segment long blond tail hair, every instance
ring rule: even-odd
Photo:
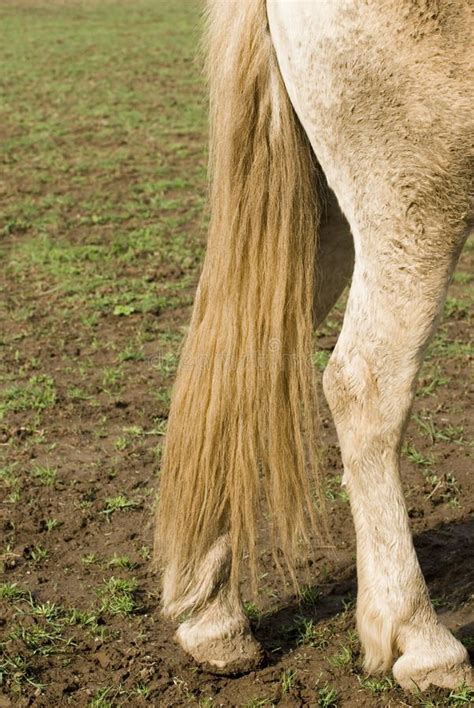
[[[218,537],[228,533],[232,554],[232,582],[238,582],[242,556],[246,551],[255,579],[257,535],[263,508],[267,513],[275,546],[294,578],[294,562],[301,539],[308,539],[314,517],[314,496],[317,489],[316,402],[312,362],[312,338],[316,240],[319,212],[317,171],[310,145],[291,105],[278,68],[268,28],[265,0],[210,0],[206,40],[211,122],[210,144],[211,216],[207,250],[190,328],[182,355],[171,404],[157,515],[156,553],[162,564],[173,567],[174,599],[190,592],[199,565]]]

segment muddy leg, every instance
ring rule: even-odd
[[[232,591],[230,582],[231,560],[231,551],[227,536],[223,534],[215,543],[200,566],[195,578],[189,584],[189,591],[177,597],[175,591],[176,586],[175,569],[170,566],[165,570],[163,586],[163,614],[181,622],[176,633],[176,639],[185,651],[189,653],[198,663],[215,672],[232,674],[250,670],[259,664],[263,658],[262,649],[252,635],[248,619],[244,613],[240,597]]]
[[[199,663],[216,672],[236,673],[252,669],[262,661],[263,655],[261,647],[252,636],[249,622],[244,612],[240,597],[232,590],[229,582],[231,566],[231,551],[226,534],[222,535],[216,542],[203,562],[194,580],[189,583],[189,591],[177,597],[175,589],[182,584],[176,582],[175,571],[172,567],[166,568],[163,591],[163,611],[166,616],[182,621],[175,636],[181,646]],[[319,236],[318,263],[318,279],[315,298],[315,323],[320,325],[350,279],[353,265],[353,244],[348,225],[337,204],[334,195],[330,193]]]

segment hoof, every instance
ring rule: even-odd
[[[393,667],[393,675],[402,688],[411,692],[419,690],[424,691],[431,685],[443,688],[454,689],[464,685],[474,687],[473,671],[469,663],[466,650],[460,643],[457,655],[454,651],[450,657],[422,656],[418,654],[406,653],[397,660]]]
[[[202,669],[214,674],[225,675],[231,675],[247,673],[256,669],[262,665],[265,657],[261,645],[251,636],[238,636],[216,640],[207,644],[198,646],[193,649],[192,656]]]
[[[249,628],[245,626],[227,635],[219,636],[209,636],[200,641],[196,641],[197,637],[193,626],[189,627],[187,621],[176,631],[176,639],[185,651],[205,670],[213,674],[228,675],[246,673],[258,668],[263,662],[265,657],[262,647],[253,637]]]

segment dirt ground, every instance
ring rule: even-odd
[[[173,641],[173,626],[160,617],[159,577],[151,571],[152,515],[171,387],[180,344],[187,326],[205,239],[206,98],[195,56],[199,29],[199,5],[191,1],[90,2],[9,2],[0,7],[1,106],[0,239],[0,397],[1,605],[0,706],[248,706],[468,706],[474,697],[467,689],[407,695],[388,677],[365,676],[353,617],[356,593],[354,533],[347,496],[340,486],[342,467],[333,424],[322,401],[324,464],[329,473],[326,491],[337,556],[322,551],[301,566],[302,594],[296,598],[284,584],[262,547],[261,592],[256,600],[243,583],[246,610],[269,658],[262,669],[236,678],[217,677],[198,669]],[[403,478],[416,545],[434,603],[444,621],[472,652],[474,648],[472,418],[472,349],[469,340],[472,323],[474,242],[467,244],[449,292],[444,319],[424,365],[403,456]],[[315,364],[320,374],[337,339],[344,311],[340,302],[318,334]]]

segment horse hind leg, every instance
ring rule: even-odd
[[[324,375],[324,388],[336,425],[344,463],[344,481],[348,489],[357,537],[358,600],[357,615],[358,632],[365,652],[365,667],[370,673],[389,670],[394,660],[393,674],[402,687],[426,689],[431,684],[453,688],[469,680],[470,674],[466,650],[439,621],[432,606],[413,545],[399,470],[399,458],[402,439],[413,398],[416,375],[442,303],[457,247],[451,253],[435,254],[440,265],[427,274],[428,250],[420,260],[421,267],[398,271],[393,260],[382,263],[381,252],[375,253],[365,244],[356,265],[343,330]]]
[[[231,674],[253,669],[262,662],[264,654],[260,645],[253,637],[249,621],[245,614],[241,598],[231,587],[230,578],[232,557],[228,534],[222,534],[216,541],[187,585],[189,591],[176,593],[176,588],[182,587],[179,565],[169,565],[164,575],[162,604],[164,614],[170,618],[183,620],[176,633],[176,638],[184,650],[200,664],[206,666],[211,672]],[[329,190],[325,209],[318,234],[317,275],[315,286],[314,312],[315,326],[320,325],[339,297],[350,278],[354,261],[353,242],[347,221],[341,212],[333,193]]]
[[[393,665],[394,678],[406,689],[426,689],[430,684],[450,688],[473,681],[466,648],[441,624],[433,608],[413,545],[400,474],[400,451],[423,357],[440,315],[451,275],[469,229],[469,174],[465,167],[463,141],[453,134],[447,170],[440,171],[424,156],[417,184],[410,186],[415,198],[407,204],[405,185],[381,183],[383,199],[377,199],[377,186],[372,175],[383,174],[389,169],[375,160],[371,174],[361,173],[342,181],[334,174],[334,189],[346,201],[356,245],[355,267],[343,327],[322,382],[337,428],[344,465],[344,480],[349,492],[357,539],[358,600],[357,626],[365,654],[365,667],[369,672],[386,671]],[[421,159],[414,148],[412,160]],[[414,165],[406,164],[407,173]]]
[[[228,536],[224,533],[216,541],[199,566],[189,585],[188,591],[176,596],[175,589],[180,583],[176,576],[178,569],[172,565],[168,566],[164,575],[163,590],[163,613],[169,617],[182,620],[176,633],[176,639],[185,651],[191,655],[198,663],[215,673],[238,673],[254,668],[263,660],[263,652],[258,642],[253,638],[248,618],[245,614],[240,596],[232,587],[230,582],[231,562],[231,551]]]
[[[425,689],[430,683],[449,688],[472,680],[466,650],[439,621],[431,603],[413,545],[400,475],[400,451],[421,362],[444,302],[447,286],[466,234],[471,175],[468,159],[472,124],[468,80],[469,39],[467,2],[448,7],[453,37],[448,49],[441,43],[435,19],[425,18],[422,35],[414,34],[412,21],[397,3],[349,5],[344,2],[314,3],[268,0],[269,25],[286,87],[327,179],[349,221],[355,244],[355,266],[342,332],[324,375],[323,386],[336,424],[357,537],[358,600],[357,623],[368,672],[392,670],[402,687]],[[389,32],[393,45],[385,43]]]
[[[329,313],[350,281],[354,265],[354,248],[353,239],[349,225],[340,208],[332,190],[327,189],[324,210],[319,227],[316,263],[316,269],[314,307],[314,323],[316,328],[322,324]]]
[[[183,350],[170,411],[156,518],[156,557],[165,568],[163,605],[167,615],[182,622],[177,635],[181,645],[200,662],[228,671],[258,660],[261,651],[251,635],[238,592],[242,556],[246,552],[253,578],[257,570],[257,549],[262,499],[274,522],[274,550],[279,549],[291,573],[299,539],[308,537],[315,516],[307,513],[318,478],[314,463],[316,456],[316,418],[313,399],[315,388],[311,373],[313,296],[316,237],[320,213],[319,182],[312,154],[275,65],[273,48],[268,32],[265,0],[244,3],[210,2],[207,38],[212,120],[211,145],[213,183],[208,247],[192,322]],[[329,307],[327,303],[316,308],[317,319]]]

